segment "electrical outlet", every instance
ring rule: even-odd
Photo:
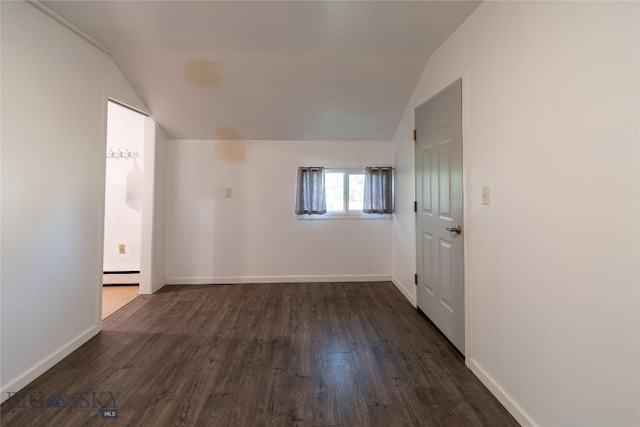
[[[125,254],[126,252],[126,248],[125,244],[119,244],[119,254]]]

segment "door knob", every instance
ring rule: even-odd
[[[461,233],[461,227],[459,224],[458,226],[452,227],[447,227],[446,230],[450,232],[454,232],[458,234],[459,236]]]

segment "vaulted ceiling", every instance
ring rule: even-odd
[[[39,2],[106,47],[118,66],[171,139],[313,140],[391,140],[430,54],[480,5],[478,1],[115,1],[53,1]]]

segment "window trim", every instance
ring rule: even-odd
[[[306,214],[296,215],[296,219],[301,220],[357,220],[364,219],[368,220],[383,219],[392,219],[394,214],[368,214],[361,212],[357,211],[353,211],[349,214],[333,214],[329,213],[320,215],[316,214],[312,214],[310,215]]]

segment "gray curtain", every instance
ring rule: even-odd
[[[295,213],[299,215],[306,214],[310,215],[315,214],[324,214],[327,212],[326,207],[324,167],[298,167],[296,202]]]
[[[367,213],[384,214],[393,213],[393,167],[366,167],[365,172],[364,197],[363,212]]]

